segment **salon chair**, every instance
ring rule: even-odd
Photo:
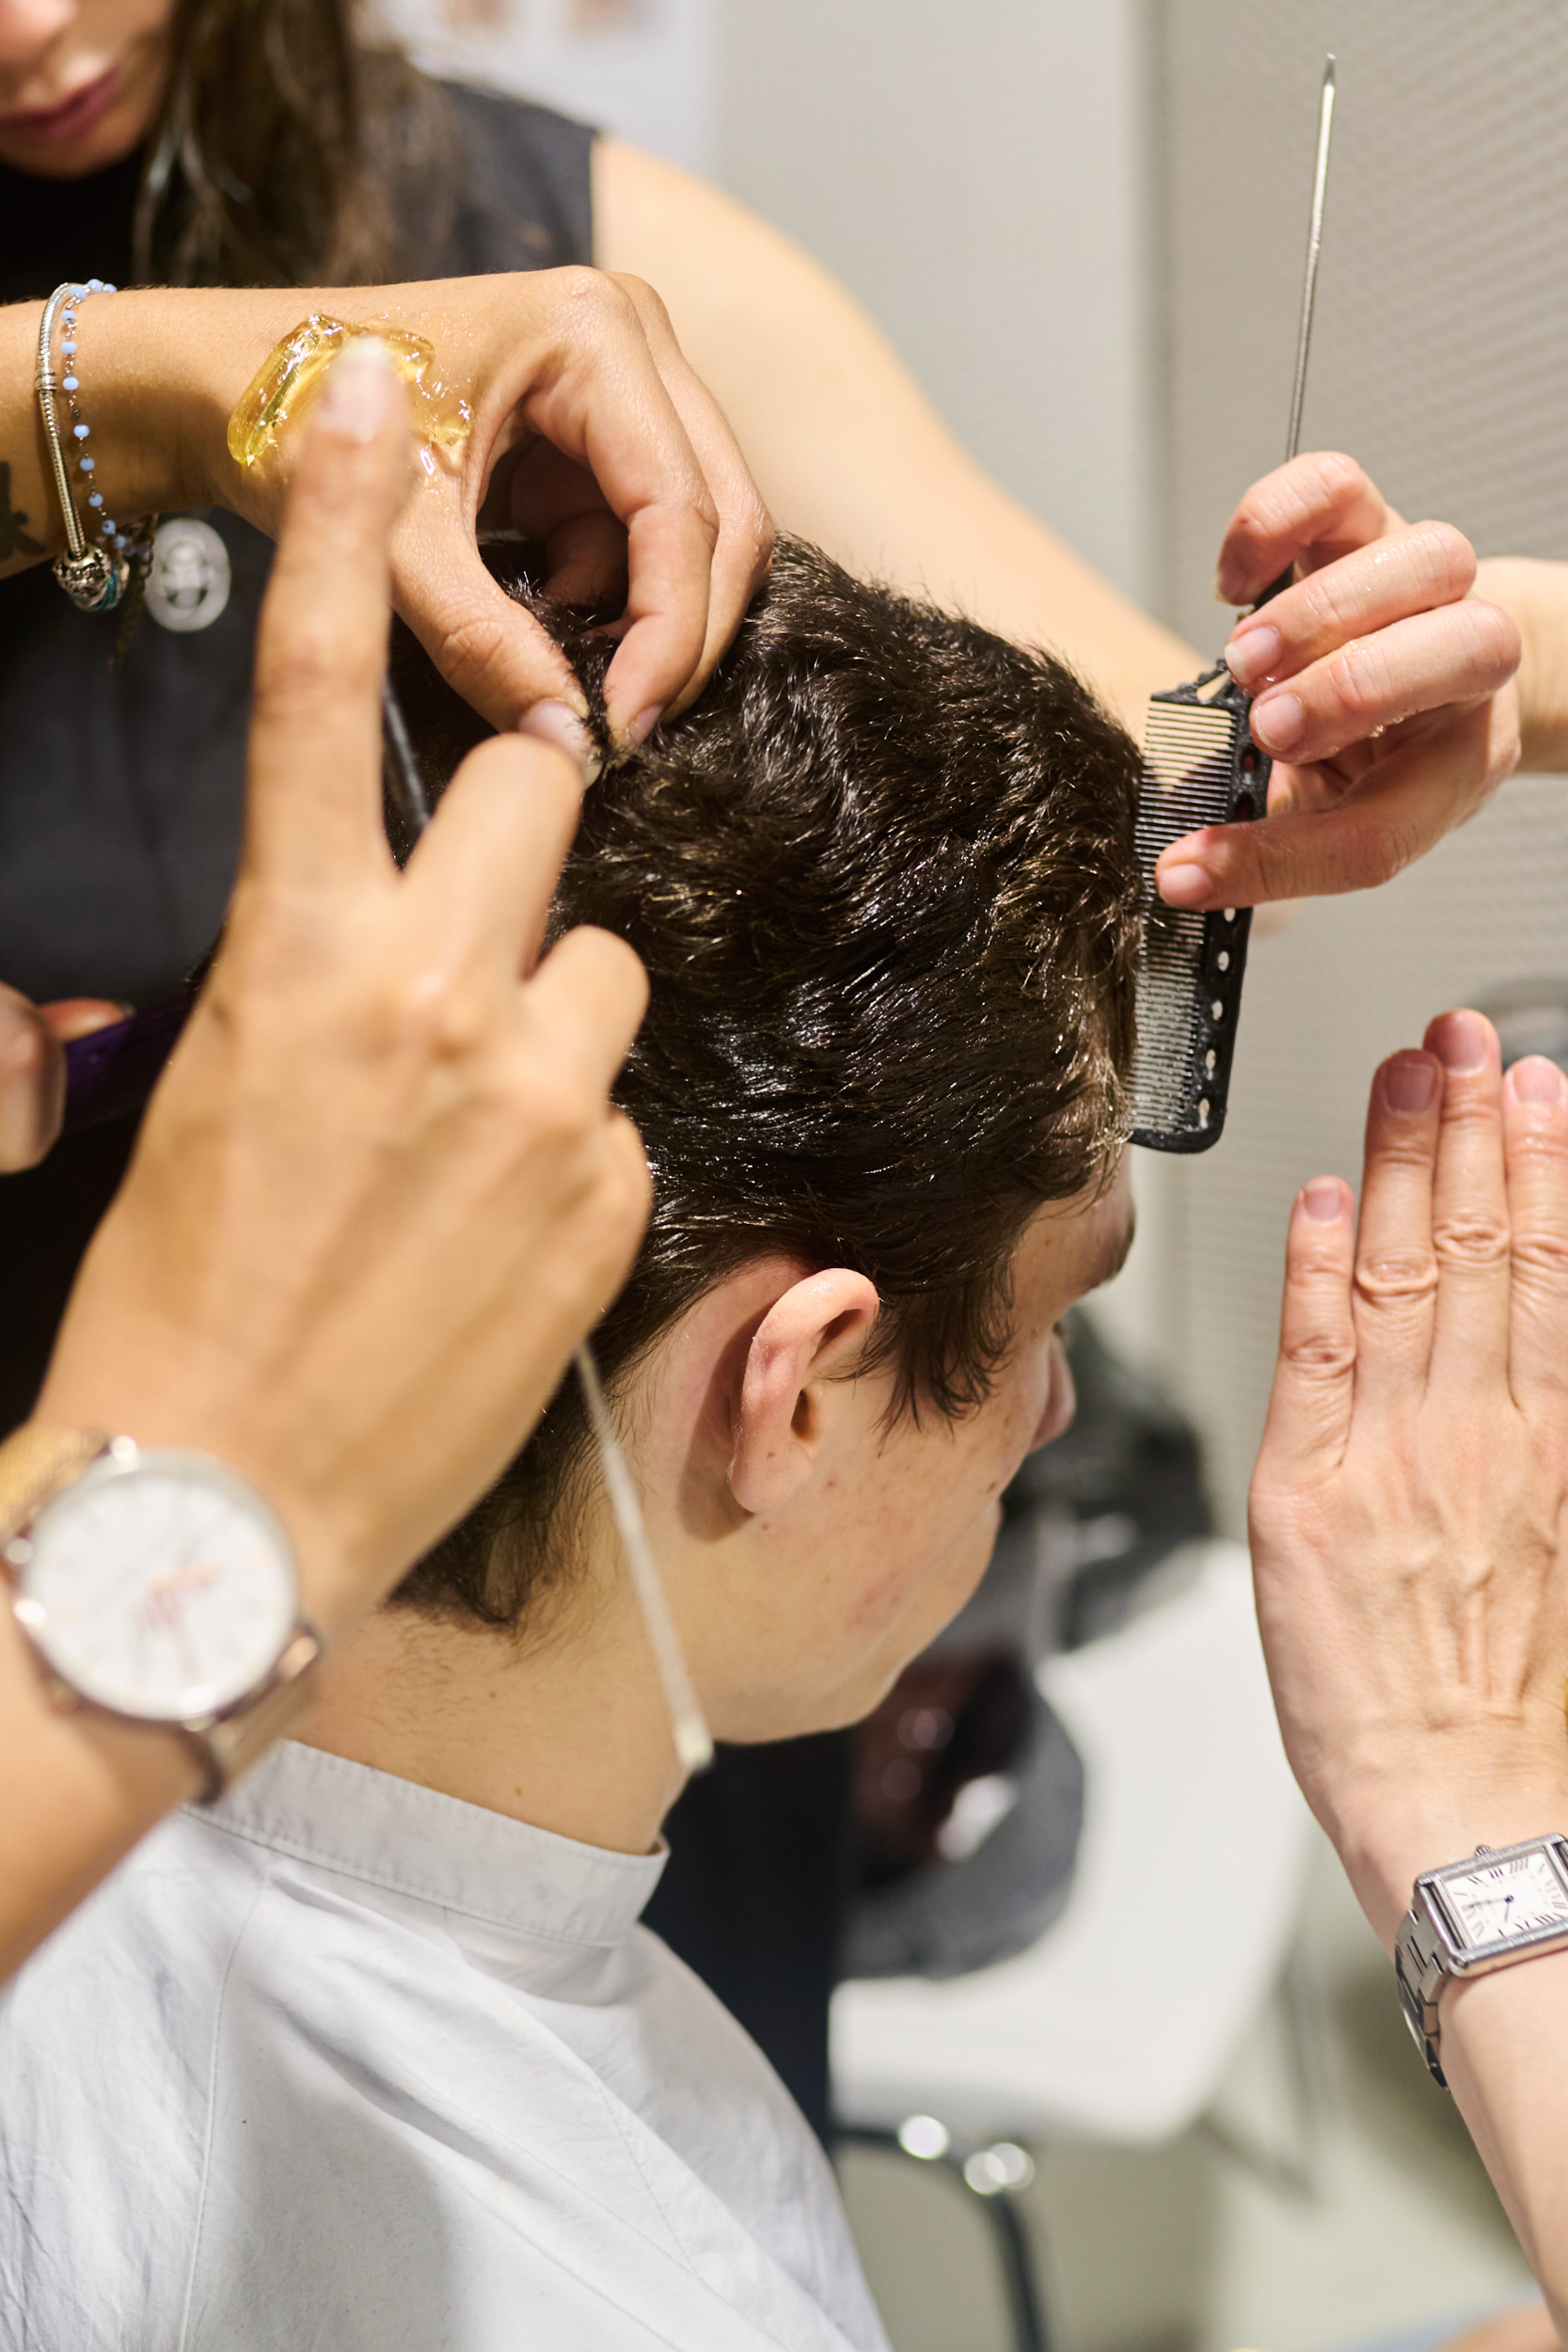
[[[832,2044],[835,2106],[842,2137],[895,2150],[908,2162],[943,2165],[983,2206],[996,2238],[1020,2352],[1044,2352],[1050,2337],[1019,2196],[1034,2176],[1028,2143],[1063,2138],[1145,2147],[1172,2138],[1203,2115],[1281,1972],[1311,1839],[1311,1821],[1283,1756],[1263,1667],[1244,1549],[1221,1540],[1188,1543],[1166,1563],[1137,1613],[1114,1632],[1042,1662],[1038,1684],[1083,1756],[1087,1799],[1072,1889],[1053,1926],[1023,1954],[943,1982],[909,1977],[846,1983],[833,1997]]]

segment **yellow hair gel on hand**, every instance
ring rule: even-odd
[[[457,449],[472,429],[470,404],[440,380],[435,370],[435,347],[422,337],[388,322],[349,323],[317,312],[297,325],[276,345],[231,413],[227,438],[230,457],[248,470],[266,463],[292,423],[299,420],[316,397],[334,360],[352,339],[372,334],[384,342],[409,393],[412,428],[421,465],[427,475],[435,475],[434,451]]]

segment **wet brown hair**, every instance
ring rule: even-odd
[[[1063,665],[967,622],[857,580],[812,548],[785,539],[732,650],[699,704],[594,785],[555,901],[554,927],[594,922],[627,938],[650,972],[650,1008],[615,1094],[640,1129],[657,1182],[652,1222],[632,1277],[594,1339],[607,1385],[616,1391],[666,1328],[720,1279],[764,1252],[864,1272],[882,1299],[868,1360],[895,1368],[895,1409],[959,1415],[983,1399],[1010,1339],[1009,1262],[1024,1224],[1042,1203],[1074,1199],[1108,1177],[1127,1134],[1138,898],[1132,832],[1138,760],[1130,739]],[[509,1625],[563,1565],[590,1454],[581,1396],[569,1375],[528,1446],[490,1495],[404,1582],[397,1598],[425,1610]],[[446,771],[475,726],[406,639],[399,687],[427,763]],[[594,691],[611,648],[557,614],[556,630]]]
[[[400,222],[397,185],[404,171],[420,171],[430,186],[440,183],[427,167],[444,159],[451,134],[438,95],[393,48],[363,45],[356,37],[355,0],[177,0],[170,28],[166,87],[139,193],[135,228],[135,271],[140,283],[263,285],[374,282],[403,276],[417,260]]]

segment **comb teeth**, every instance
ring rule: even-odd
[[[1223,1126],[1250,917],[1246,912],[1206,914],[1167,908],[1152,881],[1157,859],[1170,843],[1190,831],[1252,815],[1259,784],[1267,776],[1251,744],[1244,702],[1231,689],[1205,704],[1190,687],[1150,700],[1147,720],[1143,784],[1134,839],[1144,882],[1145,934],[1137,991],[1137,1045],[1132,1084],[1136,1143],[1176,1152],[1203,1151],[1216,1141]]]

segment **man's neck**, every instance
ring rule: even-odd
[[[430,1621],[404,1608],[381,1611],[326,1669],[321,1704],[296,1736],[309,1744],[580,1842],[626,1852],[649,1852],[682,1782],[663,1700],[635,1614],[521,1643],[504,1633]]]

